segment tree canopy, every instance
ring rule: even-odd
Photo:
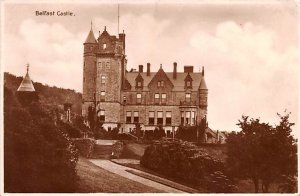
[[[297,173],[297,148],[296,141],[291,134],[291,127],[295,124],[289,122],[289,112],[284,115],[279,115],[280,121],[278,125],[272,126],[267,123],[261,122],[260,119],[251,119],[247,116],[242,116],[242,118],[238,124],[241,128],[241,132],[235,133],[231,133],[227,139],[228,156],[227,163],[231,175],[241,178],[251,178],[255,186],[255,192],[259,192],[260,183],[261,181],[262,192],[268,192],[271,184],[275,182],[279,182],[282,176],[285,175],[294,177]]]

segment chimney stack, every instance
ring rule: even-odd
[[[150,63],[147,63],[147,76],[150,76]]]
[[[193,66],[184,66],[184,73],[189,73],[187,72],[193,73]]]
[[[143,65],[139,65],[139,72],[142,73],[143,71]]]
[[[173,79],[176,79],[177,77],[177,64],[175,61],[173,64]]]

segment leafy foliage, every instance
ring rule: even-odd
[[[61,130],[55,125],[53,120],[50,116],[48,111],[44,110],[40,104],[36,103],[23,107],[19,104],[13,93],[6,87],[4,89],[4,174],[4,186],[5,192],[73,192],[75,189],[77,176],[75,168],[78,158],[78,152],[66,133]]]
[[[287,175],[292,176],[296,175],[297,169],[297,154],[296,141],[291,134],[291,127],[294,124],[289,122],[289,114],[285,114],[284,116],[278,115],[280,118],[280,124],[273,127],[266,123],[262,123],[259,119],[250,119],[246,116],[243,116],[238,125],[241,127],[242,131],[238,133],[231,133],[227,139],[228,151],[228,155],[227,164],[231,173],[231,175],[242,178],[251,178],[255,186],[255,192],[259,192],[259,182],[262,182],[262,192],[268,192],[271,183],[277,182],[281,175]]]

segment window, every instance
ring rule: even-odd
[[[159,93],[155,93],[155,101],[154,99],[155,103],[155,104],[159,104],[159,101],[160,97]]]
[[[131,111],[127,111],[126,114],[126,123],[131,123],[131,114],[132,116]]]
[[[136,96],[136,102],[137,104],[141,104],[142,97],[141,93],[137,93]]]
[[[162,104],[166,104],[166,93],[163,93],[161,96],[161,100]]]
[[[185,98],[186,101],[189,102],[191,101],[191,94],[190,93],[186,93]]]
[[[134,123],[139,123],[139,113],[140,112],[136,111],[134,113]]]
[[[142,82],[138,81],[137,83],[137,87],[142,87]]]
[[[182,110],[181,115],[181,125],[184,125],[184,112]]]
[[[185,112],[186,115],[185,124],[190,124],[190,118],[191,112],[187,111],[189,112]]]
[[[195,125],[195,112],[194,111],[190,114],[192,115],[191,118],[191,125]]]
[[[149,125],[154,125],[154,111],[149,111]]]
[[[157,114],[157,125],[162,125],[163,123],[163,112],[162,111],[158,111]]]
[[[191,87],[191,82],[189,81],[187,81],[186,84],[187,87]]]
[[[126,96],[123,96],[123,104],[126,104],[127,103],[127,99]]]
[[[106,69],[110,69],[110,62],[106,62]]]
[[[105,120],[105,111],[104,110],[100,110],[99,114],[98,112],[99,116],[99,120],[102,122],[106,121]]]
[[[108,44],[103,44],[103,49],[106,49],[107,45]]]
[[[105,91],[101,91],[100,94],[100,101],[105,101]]]
[[[166,114],[166,125],[171,125],[171,111],[167,111]]]
[[[102,69],[102,62],[98,62],[98,70],[101,69]]]
[[[104,84],[106,83],[106,76],[102,75],[101,78],[101,83]]]
[[[163,87],[164,85],[164,81],[158,81],[157,86],[159,87]]]

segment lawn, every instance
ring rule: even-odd
[[[80,157],[77,164],[77,173],[79,177],[78,184],[76,192],[85,193],[95,193],[99,192],[110,193],[157,193],[162,191],[155,189],[134,181],[128,179],[112,173],[101,168],[88,161],[86,158]]]

